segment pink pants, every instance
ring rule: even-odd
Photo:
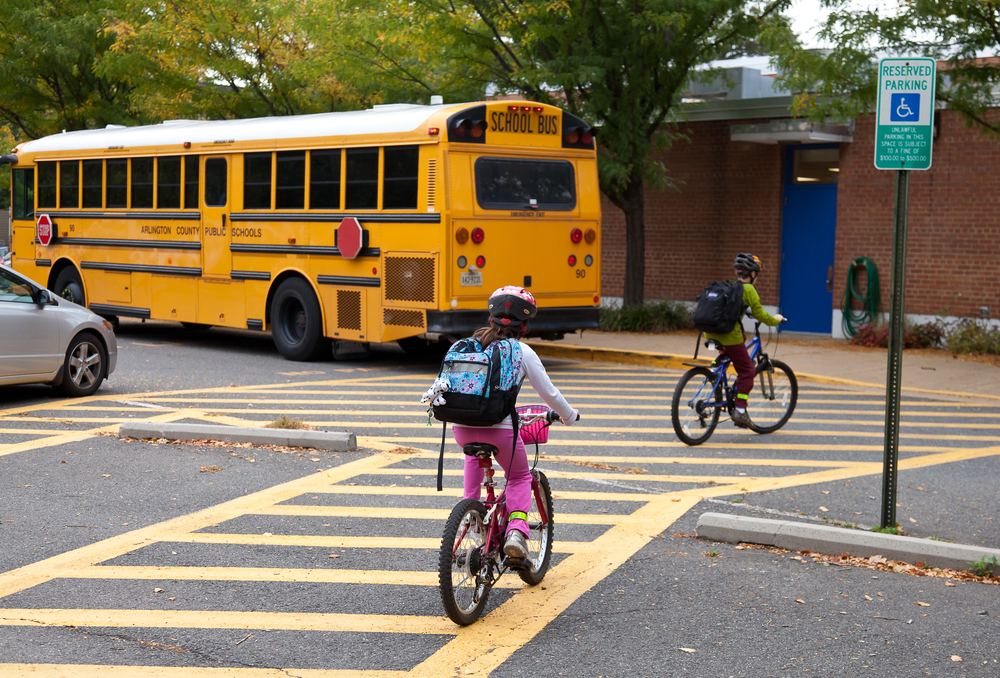
[[[506,484],[506,504],[509,513],[522,512],[526,514],[530,508],[531,498],[531,476],[525,449],[519,435],[515,447],[512,451],[513,429],[453,426],[453,434],[459,446],[475,442],[491,444],[497,447],[498,451],[495,457],[505,474]],[[480,499],[485,469],[479,467],[479,460],[473,456],[466,456],[464,472],[464,498]],[[525,537],[529,536],[529,528],[526,521],[519,518],[509,520],[507,534],[513,529],[520,531]]]

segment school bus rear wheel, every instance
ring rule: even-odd
[[[57,295],[71,302],[82,306],[86,306],[85,297],[82,280],[76,269],[71,265],[63,269],[56,278],[53,291]]]
[[[272,337],[279,352],[286,360],[299,361],[314,360],[322,356],[330,342],[323,337],[322,318],[321,310],[317,299],[309,284],[300,278],[290,278],[281,283],[273,299],[271,312],[272,324]]]

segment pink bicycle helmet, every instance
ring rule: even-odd
[[[535,316],[537,312],[537,307],[534,297],[525,288],[514,286],[505,286],[493,292],[489,298],[488,305],[491,321],[503,325],[519,324]]]

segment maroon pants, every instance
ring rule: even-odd
[[[755,368],[744,343],[722,347],[721,353],[729,357],[737,373],[736,386],[737,399],[736,406],[745,407],[747,398],[754,385]]]

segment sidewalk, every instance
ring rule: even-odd
[[[771,343],[765,349],[771,357],[787,363],[800,378],[832,379],[847,385],[885,387],[887,368],[887,350],[851,346],[846,341],[818,335],[783,333],[772,336]],[[694,330],[667,334],[614,333],[586,330],[582,335],[573,334],[560,341],[529,340],[530,344],[543,356],[574,358],[682,368],[681,362],[692,362],[697,334]],[[944,350],[904,350],[902,361],[902,388],[906,391],[919,390],[971,397],[980,396],[1000,399],[1000,367],[985,363],[954,358]],[[715,354],[702,346],[699,351],[699,358],[713,358]]]

